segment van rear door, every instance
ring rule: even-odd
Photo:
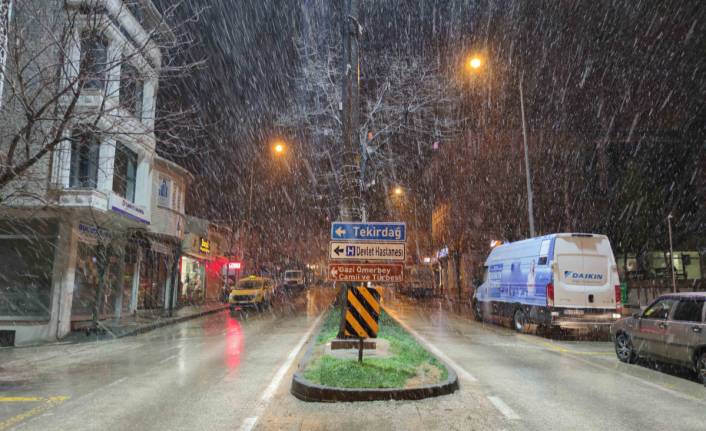
[[[555,246],[555,261],[557,266],[555,276],[555,305],[559,307],[594,308],[606,309],[616,307],[614,284],[618,284],[617,273],[611,248],[607,237],[600,235],[591,235],[576,234],[569,236],[557,236]]]

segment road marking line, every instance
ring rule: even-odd
[[[249,417],[244,420],[242,425],[240,429],[242,431],[251,431],[258,419],[258,418],[259,417],[255,416],[253,417]]]
[[[578,355],[593,356],[606,356],[613,354],[610,352],[586,351],[582,351],[571,349],[549,342],[539,339],[537,339],[530,335],[524,335],[524,334],[520,337],[525,341],[537,345],[543,346],[551,349],[561,353],[566,353]]]
[[[162,364],[171,360],[176,359],[178,355],[176,354],[163,359],[158,362],[160,364]]]
[[[43,401],[46,399],[42,397],[0,397],[0,402],[30,402]]]
[[[258,403],[254,409],[255,416],[249,417],[244,420],[239,431],[250,431],[256,424],[260,416],[264,411],[287,373],[292,366],[296,358],[310,337],[314,329],[323,317],[323,312],[315,320],[288,355],[285,361],[276,372],[269,384],[264,391]]]
[[[488,400],[508,419],[513,420],[519,420],[520,416],[500,398],[496,396],[487,396]]]
[[[121,383],[128,379],[126,378],[128,377],[123,377],[121,378],[116,380],[104,386],[107,387],[111,387]]]
[[[434,345],[427,340],[405,323],[397,317],[395,313],[390,311],[387,307],[383,307],[387,313],[394,317],[397,322],[407,331],[411,334],[430,351],[440,359],[449,365],[458,375],[460,377],[464,378],[470,382],[476,382],[479,380],[453,360],[450,358]]]
[[[53,397],[26,397],[29,398],[40,398],[40,400],[45,402],[38,406],[0,422],[0,431],[8,429],[26,420],[43,413],[59,405],[70,398],[66,396],[55,396]]]

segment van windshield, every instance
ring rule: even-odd
[[[286,271],[285,274],[285,278],[298,278],[302,276],[302,271]]]

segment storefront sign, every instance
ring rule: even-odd
[[[91,243],[95,243],[99,240],[110,240],[112,236],[110,231],[96,226],[87,224],[79,223],[78,228],[78,235],[81,242]]]
[[[150,240],[151,250],[157,253],[163,254],[166,255],[171,255],[171,251],[169,246],[166,244],[161,242]]]
[[[210,253],[210,242],[207,240],[203,238],[200,238],[200,251],[204,253]]]
[[[131,202],[113,193],[110,196],[109,205],[113,211],[119,213],[137,221],[147,224],[151,224],[147,218],[146,209],[142,206]]]

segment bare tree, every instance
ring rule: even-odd
[[[159,52],[174,56],[188,44],[188,39],[176,35],[166,24],[165,17],[171,17],[173,9],[164,11],[161,22],[144,23],[144,31],[116,33],[110,21],[130,12],[131,2],[103,2],[27,0],[15,3],[9,34],[7,63],[0,77],[5,84],[0,113],[0,201],[6,203],[15,198],[24,199],[28,197],[41,198],[45,195],[47,171],[51,171],[51,153],[60,149],[62,145],[95,134],[102,138],[129,135],[137,140],[157,134],[174,139],[173,125],[182,123],[188,112],[161,112],[162,121],[155,121],[156,106],[152,97],[144,97],[146,92],[156,93],[158,81],[161,85],[172,77],[186,73],[196,65],[172,65]],[[114,41],[110,46],[107,42],[108,36]]]

